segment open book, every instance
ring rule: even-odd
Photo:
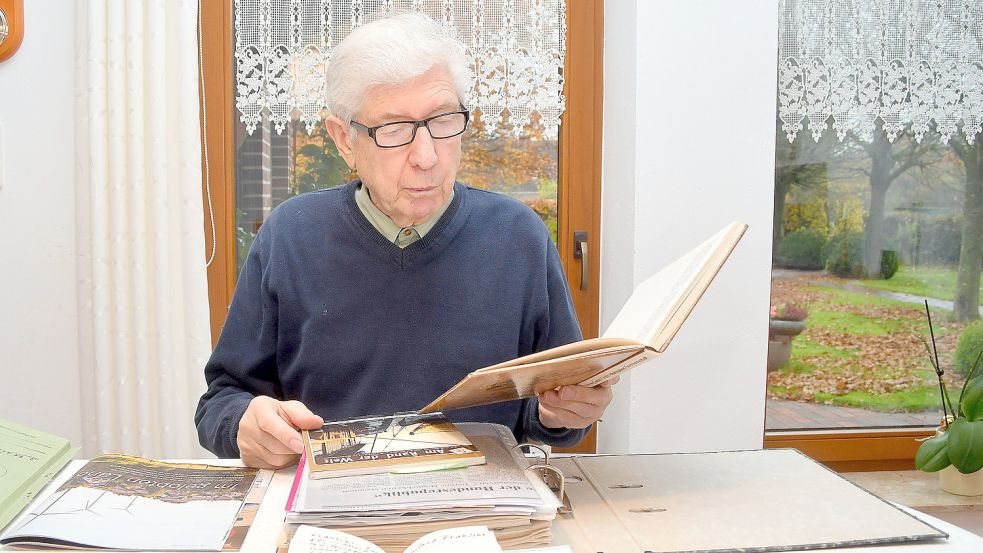
[[[602,337],[573,343],[533,354],[474,371],[419,412],[424,413],[442,411],[532,397],[560,386],[576,384],[594,386],[628,370],[648,362],[664,351],[746,231],[747,224],[733,222],[704,242],[636,287],[633,293]]]
[[[499,553],[503,551],[492,532],[485,526],[466,526],[435,531],[425,535],[412,543],[401,553],[458,553],[465,551],[472,553]],[[297,530],[290,542],[288,553],[385,553],[385,550],[366,540],[341,531],[302,525]],[[571,553],[569,546],[559,546],[533,549],[512,550],[512,553]]]
[[[313,479],[400,471],[405,472],[417,472],[455,468],[485,463],[484,456],[459,429],[440,412],[426,415],[404,414],[327,422],[319,430],[303,430],[302,435],[307,457],[306,465]]]

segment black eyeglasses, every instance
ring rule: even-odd
[[[433,139],[444,139],[453,137],[461,134],[466,130],[469,117],[469,111],[455,111],[436,115],[423,120],[415,121],[401,121],[370,127],[352,120],[352,125],[365,131],[374,141],[379,148],[393,148],[403,146],[413,142],[418,128],[425,126]]]

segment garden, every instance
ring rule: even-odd
[[[924,302],[929,300],[939,361],[949,390],[958,390],[983,344],[983,323],[979,322],[983,290],[979,283],[983,262],[983,163],[983,146],[956,140],[945,143],[927,137],[918,141],[908,131],[892,138],[878,128],[871,136],[824,137],[818,142],[799,139],[790,144],[779,130],[776,157],[772,302],[768,384],[769,398],[862,408],[882,412],[921,412],[941,410],[938,379],[929,353],[931,339]]]

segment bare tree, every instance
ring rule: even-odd
[[[954,315],[960,321],[968,321],[980,318],[979,292],[983,267],[983,136],[978,136],[973,145],[969,145],[956,138],[951,141],[950,145],[963,162],[966,178],[963,209],[962,235],[954,307]]]
[[[864,140],[851,133],[848,139],[852,145],[864,151],[870,159],[870,169],[860,169],[868,178],[870,186],[869,208],[864,227],[864,272],[869,277],[879,276],[881,252],[883,245],[883,231],[886,199],[889,188],[897,179],[907,171],[914,168],[923,168],[940,162],[943,157],[938,146],[938,139],[934,137],[927,137],[918,144],[907,132],[891,143],[883,131],[879,126],[874,132],[873,140],[868,141]]]

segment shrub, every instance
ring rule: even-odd
[[[827,242],[825,250],[826,258],[826,270],[841,277],[858,277],[864,274],[863,261],[863,232],[844,231],[835,235]]]
[[[777,245],[775,255],[775,264],[783,268],[817,270],[824,268],[823,249],[826,243],[825,235],[819,231],[807,228],[797,230],[785,236]]]
[[[955,353],[954,363],[956,372],[965,377],[969,373],[981,351],[983,351],[983,321],[978,320],[966,326],[959,340]]]
[[[897,252],[893,250],[882,250],[881,255],[880,269],[882,278],[886,280],[894,276],[899,268],[899,260]]]
[[[772,305],[770,314],[772,319],[776,320],[793,321],[804,321],[808,316],[808,309],[802,305],[794,303],[785,303],[787,304]]]

